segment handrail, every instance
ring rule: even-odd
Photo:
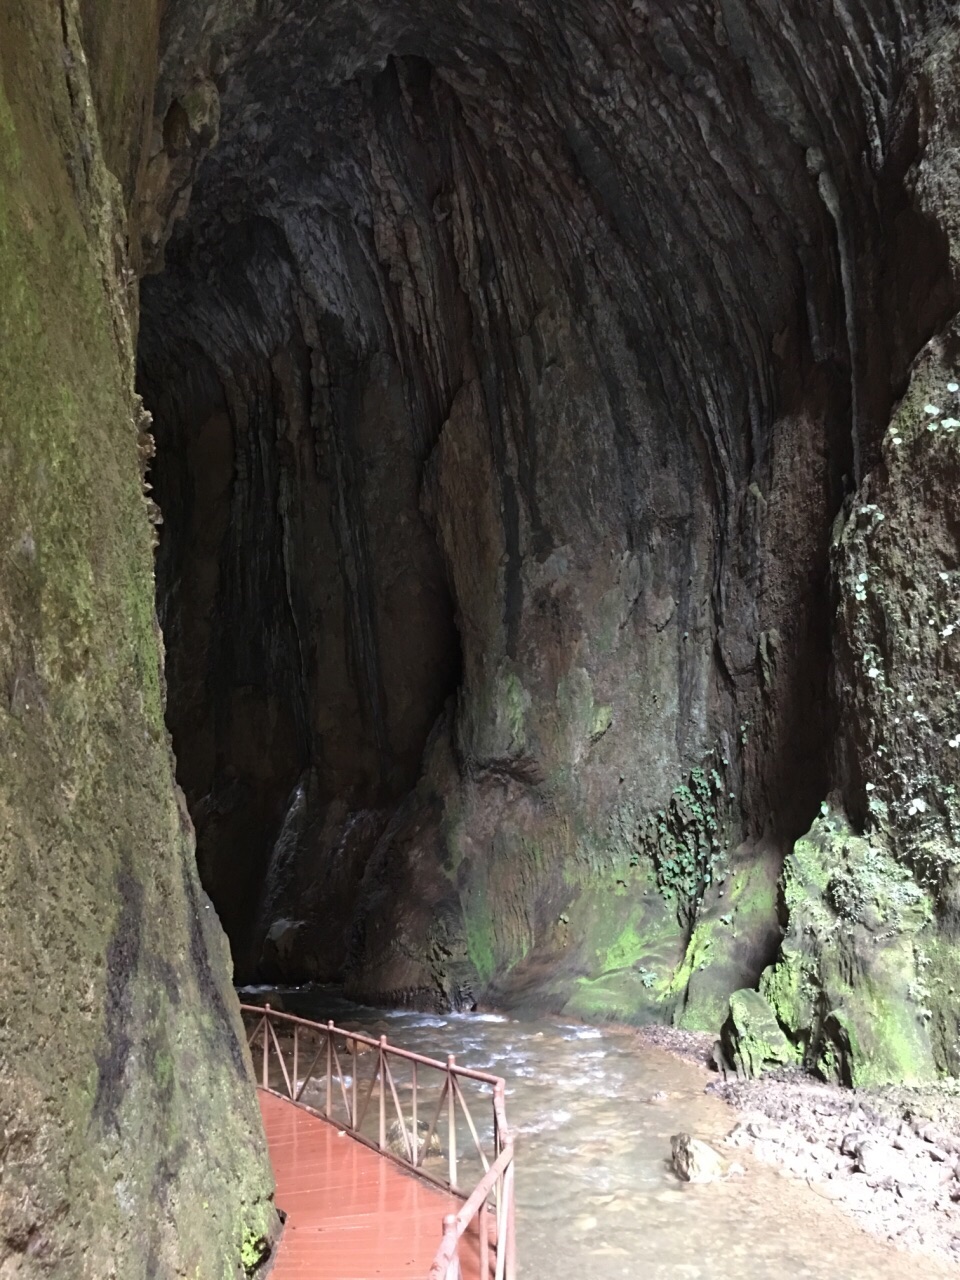
[[[444,1218],[443,1237],[429,1274],[429,1280],[461,1280],[460,1241],[476,1220],[482,1280],[516,1280],[514,1166],[514,1140],[506,1120],[504,1079],[459,1065],[451,1054],[445,1063],[389,1044],[383,1035],[379,1039],[337,1027],[332,1020],[324,1024],[274,1010],[267,1006],[240,1005],[246,1020],[256,1020],[247,1040],[251,1050],[259,1036],[262,1048],[260,1087],[335,1123],[358,1140],[465,1201],[459,1213]],[[469,1197],[458,1188],[457,1112],[461,1113],[485,1173]],[[492,1088],[492,1149],[488,1157],[460,1081]],[[421,1067],[443,1074],[443,1085],[429,1124],[420,1117]],[[439,1154],[440,1120],[446,1111],[447,1178],[442,1180],[422,1166],[429,1154]],[[409,1125],[401,1102],[391,1060],[410,1065],[411,1078],[409,1085],[411,1103]],[[311,1080],[325,1088],[323,1110],[316,1110],[301,1100]],[[376,1052],[374,1069],[361,1094],[361,1047]],[[377,1141],[360,1131],[375,1096],[378,1104]],[[302,1078],[301,1039],[319,1038]],[[392,1147],[387,1141],[388,1097],[396,1119],[390,1125]],[[278,1030],[292,1032],[292,1044],[282,1044]],[[271,1044],[277,1062],[272,1073],[278,1088],[271,1087]],[[348,1076],[341,1060],[341,1049],[351,1069]]]
[[[512,1141],[506,1147],[467,1200],[458,1214],[446,1216],[444,1220],[444,1237],[430,1270],[428,1280],[460,1280],[459,1243],[475,1217],[480,1218],[478,1231],[481,1260],[480,1275],[490,1274],[489,1249],[489,1229],[487,1221],[488,1201],[501,1179],[505,1182],[509,1179],[510,1194],[503,1197],[509,1204],[509,1222],[504,1253],[504,1274],[512,1279],[515,1274],[515,1258],[513,1254],[513,1205],[512,1184],[514,1151]]]
[[[324,1024],[272,1009],[270,1005],[256,1006],[241,1004],[241,1012],[246,1013],[263,1014],[268,1011],[272,1019],[279,1020],[289,1024],[296,1024],[314,1030],[326,1030],[329,1026],[336,1034],[372,1048],[377,1048],[385,1037],[375,1038],[356,1031],[348,1031],[334,1026],[332,1022]],[[446,1070],[446,1065],[440,1061],[391,1044],[388,1051],[395,1057]],[[464,1067],[458,1064],[455,1069],[457,1075],[494,1086],[502,1081],[502,1077]]]

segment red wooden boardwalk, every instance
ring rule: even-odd
[[[283,1099],[260,1090],[260,1104],[277,1185],[276,1202],[287,1215],[286,1226],[271,1280],[427,1280],[433,1258],[441,1242],[444,1215],[459,1211],[462,1202],[424,1182],[325,1121]],[[461,1259],[465,1280],[476,1280],[479,1272],[475,1237],[462,1240]]]

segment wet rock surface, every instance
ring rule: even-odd
[[[731,997],[781,962],[764,995],[807,1062],[858,1082],[935,1071],[950,1058],[950,1013],[923,994],[956,963],[948,932],[952,788],[960,762],[947,709],[950,634],[918,662],[917,611],[937,603],[940,632],[950,628],[953,532],[928,516],[951,476],[947,357],[936,366],[940,489],[909,481],[928,466],[920,382],[900,407],[895,447],[891,418],[925,342],[944,352],[958,299],[954,176],[956,37],[941,5],[845,0],[814,24],[804,4],[724,3],[478,4],[466,14],[442,4],[338,0],[319,15],[293,0],[260,9],[171,5],[141,247],[157,273],[144,283],[139,378],[157,420],[156,489],[165,512],[158,594],[169,650],[170,721],[198,837],[201,872],[230,934],[239,972],[346,979],[356,994],[438,1007],[489,1003],[720,1029]],[[787,856],[828,797],[837,830],[865,836],[885,883],[907,878],[918,890],[912,909],[856,902],[836,875],[805,877],[803,895],[823,905],[823,930],[789,929]],[[876,681],[889,649],[887,683],[937,703],[935,740]],[[303,922],[282,958],[269,936],[282,919]],[[895,603],[906,570],[895,548],[909,546],[913,586]],[[874,987],[894,1011],[879,1019]]]
[[[30,5],[0,0],[0,1273],[28,1280],[167,1280],[188,1275],[235,1280],[265,1255],[279,1230],[272,1179],[230,974],[230,953],[211,904],[198,883],[191,821],[176,782],[163,715],[162,653],[153,610],[153,517],[142,474],[152,448],[148,419],[133,387],[136,294],[130,218],[156,71],[158,5],[117,0]]]
[[[721,1039],[715,1047],[716,1065],[725,1072],[732,1066],[738,1076],[753,1078],[778,1067],[792,1065],[796,1060],[796,1050],[787,1038],[771,1007],[758,991],[744,990],[733,993],[730,998],[728,1016],[721,1029]]]
[[[708,1183],[725,1175],[726,1165],[720,1154],[708,1144],[685,1133],[671,1136],[671,1158],[673,1167],[678,1177],[683,1181],[695,1183]]]

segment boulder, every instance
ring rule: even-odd
[[[394,1120],[386,1128],[386,1149],[397,1157],[409,1159],[408,1143],[410,1130],[398,1120]],[[439,1136],[435,1130],[431,1133],[427,1120],[419,1120],[417,1124],[418,1147],[421,1152],[426,1142],[426,1154],[438,1156],[443,1154]]]
[[[725,1163],[720,1155],[708,1144],[685,1133],[679,1133],[671,1137],[672,1165],[680,1180],[697,1183],[707,1183],[723,1177],[726,1169]]]
[[[890,1183],[912,1185],[916,1180],[907,1158],[901,1152],[894,1150],[888,1143],[872,1138],[866,1138],[857,1144],[855,1155],[856,1168],[872,1183]]]
[[[768,1069],[796,1065],[798,1058],[797,1052],[783,1031],[772,1008],[759,992],[747,988],[731,994],[729,1005],[729,1012],[721,1031],[721,1042],[725,1059],[735,1067],[738,1075],[748,1078],[756,1077]]]
[[[282,977],[298,951],[298,944],[305,928],[304,922],[285,918],[274,920],[265,938],[261,963],[265,973],[274,974],[278,977]]]

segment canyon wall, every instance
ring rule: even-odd
[[[956,540],[948,512],[953,427],[927,428],[951,420],[951,322],[956,310],[956,54],[946,6],[841,0],[810,16],[807,6],[748,0],[671,4],[329,3],[320,15],[283,0],[265,14],[228,6],[182,27],[161,73],[158,113],[170,123],[150,165],[178,177],[180,222],[156,219],[144,230],[157,273],[145,283],[139,386],[158,419],[157,490],[167,520],[158,563],[160,612],[169,648],[170,724],[197,833],[201,873],[221,912],[242,974],[343,981],[364,999],[465,1005],[535,1003],[574,1014],[720,1028],[731,991],[762,982],[800,1056],[841,1079],[923,1075],[954,1063],[952,794],[957,772],[950,665]]]
[[[133,382],[138,250],[128,254],[129,210],[135,201],[158,61],[158,6],[110,0],[31,5],[2,0],[0,10],[0,825],[0,1275],[24,1277],[215,1277],[233,1280],[254,1266],[276,1229],[271,1178],[230,973],[227,943],[196,875],[192,823],[176,786],[164,714],[160,640],[153,608],[153,532],[141,477],[153,442]]]
[[[800,3],[475,4],[170,3],[162,16],[91,0],[32,17],[3,8],[3,548],[2,581],[5,1059],[7,1252],[53,1271],[84,1238],[89,1275],[183,1268],[226,1275],[273,1230],[267,1176],[218,926],[193,874],[191,820],[174,792],[150,594],[151,508],[140,489],[152,442],[130,382],[141,268],[140,390],[156,418],[155,484],[164,515],[157,596],[169,652],[169,722],[198,843],[200,874],[227,929],[239,974],[343,980],[360,997],[431,1004],[534,1003],[575,1014],[720,1027],[732,991],[759,984],[800,1057],[841,1080],[914,1077],[956,1067],[955,540],[950,501],[955,410],[957,55],[945,5],[839,0],[812,20]]]

